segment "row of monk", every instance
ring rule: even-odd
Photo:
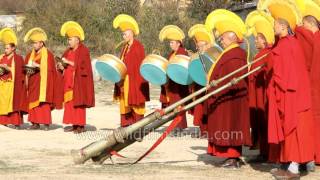
[[[0,31],[0,39],[4,46],[4,53],[0,58],[0,124],[6,125],[13,125],[18,129],[23,122],[23,114],[28,113],[28,121],[33,124],[27,129],[33,130],[40,129],[40,124],[44,125],[44,130],[49,130],[49,127],[52,122],[51,111],[54,109],[60,109],[64,107],[63,123],[74,125],[65,129],[65,131],[79,133],[83,132],[86,121],[86,108],[93,107],[95,103],[93,78],[91,64],[89,49],[81,42],[84,40],[84,33],[81,27],[78,23],[71,21],[67,21],[61,28],[61,36],[68,36],[68,42],[69,46],[64,53],[62,58],[54,57],[53,53],[45,46],[47,35],[41,28],[34,28],[27,32],[24,38],[24,42],[32,41],[32,51],[28,53],[25,59],[16,53],[16,48],[18,41],[15,32],[9,28],[5,28]]]
[[[257,10],[250,13],[245,22],[235,14],[229,11],[221,9],[216,10],[209,14],[204,24],[196,27],[192,36],[195,40],[199,52],[204,53],[214,46],[214,37],[219,37],[219,43],[224,49],[210,68],[207,75],[207,82],[218,79],[247,64],[248,60],[247,52],[239,46],[247,35],[254,35],[258,53],[255,58],[264,57],[263,61],[252,65],[251,69],[265,63],[265,68],[247,79],[215,95],[193,109],[194,124],[200,127],[201,132],[208,135],[208,153],[214,156],[227,158],[221,167],[239,168],[241,164],[240,158],[242,145],[260,148],[262,158],[269,161],[288,165],[271,171],[276,178],[296,178],[300,177],[299,164],[307,164],[308,170],[313,171],[316,163],[320,163],[320,145],[316,138],[320,136],[319,132],[320,110],[320,86],[315,82],[320,75],[319,44],[320,34],[319,30],[320,8],[316,1],[308,0],[302,0],[298,3],[294,0],[269,0],[259,2]],[[42,29],[36,28],[28,32],[24,41],[32,40],[34,49],[27,57],[25,61],[14,53],[16,41],[9,41],[8,28],[0,34],[1,39],[6,45],[6,53],[1,59],[1,66],[2,72],[0,84],[1,121],[9,121],[13,124],[16,119],[21,123],[21,112],[29,112],[29,121],[33,123],[31,129],[38,129],[40,124],[51,124],[50,110],[54,108],[60,108],[64,105],[64,123],[74,125],[66,131],[82,132],[85,124],[85,109],[94,106],[94,94],[90,58],[88,49],[81,43],[84,39],[84,34],[80,25],[74,22],[68,22],[61,28],[61,35],[68,37],[69,47],[60,60],[55,63],[53,56],[45,47],[46,36]],[[145,102],[149,100],[149,84],[140,73],[140,67],[145,57],[144,46],[135,38],[139,33],[138,23],[130,16],[122,14],[115,18],[113,26],[121,30],[125,43],[120,56],[127,69],[124,79],[115,84],[114,99],[120,101],[121,126],[128,126],[140,120],[145,115]],[[164,107],[178,101],[190,93],[190,89],[194,91],[200,88],[198,85],[184,86],[169,80],[161,89],[160,101]],[[183,45],[184,33],[175,26],[167,26],[160,36],[169,40],[172,51],[168,57],[169,60],[178,55],[188,55]],[[179,114],[174,121],[179,122],[177,128],[183,129],[187,127],[185,114]],[[241,136],[222,138],[216,134],[224,132],[231,134],[240,132]],[[225,82],[231,81],[233,77],[229,77]],[[27,71],[26,77],[22,69]],[[213,88],[206,93],[213,92]],[[22,65],[18,66],[19,60]],[[242,74],[248,71],[243,70]]]
[[[317,83],[317,79],[320,78],[319,40],[320,36],[319,26],[320,14],[320,5],[318,1],[306,0],[297,1],[293,0],[269,1],[259,1],[257,9],[248,15],[245,22],[235,14],[229,11],[221,9],[215,10],[207,16],[205,24],[194,25],[189,32],[189,37],[194,38],[199,54],[209,52],[218,42],[223,49],[210,68],[207,74],[207,82],[217,80],[246,65],[249,61],[246,51],[239,46],[245,41],[245,36],[253,35],[258,52],[254,59],[264,59],[252,65],[249,70],[264,64],[266,68],[233,86],[218,93],[193,109],[194,125],[199,126],[202,133],[208,135],[208,153],[214,156],[228,158],[220,166],[238,168],[241,164],[240,158],[243,145],[255,148],[259,147],[262,159],[287,165],[271,171],[275,178],[297,179],[300,175],[300,164],[306,165],[308,171],[315,171],[315,164],[320,164],[320,142],[315,138],[320,137],[319,131],[320,109],[320,87]],[[149,100],[149,90],[148,83],[140,71],[145,59],[143,45],[135,38],[139,33],[138,23],[129,15],[119,15],[114,21],[114,27],[121,29],[126,43],[121,53],[120,60],[125,64],[127,71],[123,79],[116,84],[114,98],[120,100],[121,124],[124,127],[139,121],[145,114],[145,102]],[[198,90],[201,86],[194,84],[188,86],[176,83],[171,77],[167,83],[161,86],[161,93],[160,100],[164,108],[186,97],[190,92]],[[161,30],[159,36],[160,40],[168,39],[172,51],[168,56],[169,63],[178,55],[189,55],[183,45],[184,34],[182,30],[174,25],[168,25]],[[183,129],[187,127],[185,113],[181,113],[173,120],[178,122],[176,128]],[[229,77],[225,82],[231,81],[234,77]],[[231,136],[240,132],[241,136]],[[178,70],[176,76],[182,76]],[[210,89],[208,94],[216,89]],[[214,37],[220,38],[215,42]],[[242,74],[248,72],[243,69]]]

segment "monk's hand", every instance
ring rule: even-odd
[[[63,63],[73,66],[74,66],[74,63],[70,61],[64,57],[62,59]]]
[[[0,64],[0,67],[4,68],[6,71],[11,71],[11,68],[6,64]]]
[[[61,62],[58,62],[57,65],[58,69],[62,71],[64,70],[64,67]]]
[[[40,64],[36,63],[37,62],[32,61],[32,66],[39,68],[40,68]]]

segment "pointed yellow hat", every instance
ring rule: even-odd
[[[303,17],[309,15],[314,16],[319,22],[320,20],[320,0],[319,0],[319,4],[312,0],[295,0],[298,7]]]
[[[124,14],[120,14],[115,18],[113,22],[113,26],[115,29],[120,28],[121,31],[132,30],[136,36],[137,35],[139,34],[139,28],[138,24],[135,19],[131,16]]]
[[[28,31],[24,38],[24,42],[28,42],[30,39],[32,42],[36,42],[43,41],[43,42],[47,40],[47,36],[43,29],[42,29],[38,27],[36,28],[34,28]]]
[[[15,32],[10,28],[5,28],[1,30],[0,33],[0,41],[2,41],[4,45],[10,44],[13,43],[15,45],[17,45],[18,42],[17,39]]]
[[[182,41],[185,37],[185,34],[184,33],[178,26],[174,25],[168,25],[164,27],[163,27],[159,34],[159,38],[161,42],[165,40],[165,39],[172,40]]]
[[[274,44],[275,40],[274,25],[274,19],[269,15],[262,11],[256,10],[257,11],[252,11],[247,17],[245,23],[248,29],[248,34],[246,35],[251,35],[252,33],[255,37],[259,33],[263,34],[266,39],[267,43],[270,45]]]
[[[212,32],[209,31],[204,24],[196,24],[189,29],[188,34],[189,37],[192,38],[194,37],[196,40],[197,41],[204,41],[208,43],[213,44],[215,40],[214,41],[214,37],[212,33]]]
[[[245,24],[239,16],[232,12],[224,9],[217,9],[210,13],[207,17],[205,22],[205,26],[211,31],[215,29],[221,35],[226,32],[234,32],[240,40],[242,40],[247,31]]]
[[[68,21],[64,23],[61,28],[60,32],[61,36],[74,37],[78,37],[82,42],[85,38],[85,37],[83,29],[77,22],[73,21]]]
[[[291,0],[265,0],[265,2],[260,6],[261,10],[268,10],[274,19],[278,19],[279,18],[287,20],[292,30],[294,30],[298,23],[299,24],[300,24],[302,19],[301,14],[299,11],[295,2]]]

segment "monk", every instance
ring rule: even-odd
[[[272,51],[272,79],[268,86],[269,115],[268,124],[269,127],[268,138],[269,143],[280,144],[280,163],[291,163],[287,169],[274,169],[270,172],[277,178],[299,178],[299,164],[303,163],[307,163],[314,160],[313,127],[313,122],[311,108],[311,96],[310,81],[306,65],[306,60],[302,48],[296,38],[290,34],[292,31],[287,20],[280,18],[276,19],[274,28],[276,36],[278,36],[279,40],[276,46]]]
[[[143,118],[145,113],[145,102],[149,100],[149,86],[148,82],[144,80],[139,71],[141,63],[145,57],[144,47],[139,41],[134,38],[134,33],[132,29],[128,29],[124,31],[122,36],[126,43],[122,51],[121,55],[121,59],[125,64],[127,68],[127,75],[124,81],[119,82],[115,85],[114,98],[116,100],[120,100],[121,126],[124,127],[131,125]]]
[[[201,103],[201,104],[196,105],[192,112],[194,117],[194,122],[193,120],[194,126],[199,126],[200,130],[200,133],[191,134],[192,137],[198,137],[196,138],[202,137],[206,137],[207,135],[207,122],[208,120],[206,112],[204,111],[205,107],[205,103]],[[196,46],[199,53],[204,53],[210,49],[211,47],[212,49],[212,44],[210,44],[210,42],[202,40],[198,40],[197,42],[196,40]],[[203,87],[195,83],[194,83],[192,87],[194,92],[195,91],[199,90]]]
[[[320,129],[319,122],[320,124],[320,84],[319,86],[320,74],[319,43],[320,38],[319,27],[319,22],[314,16],[308,15],[303,18],[303,26],[297,27],[295,31],[296,32],[296,36],[304,50],[304,54],[306,58],[306,62],[307,68],[311,82],[312,111],[313,115],[315,135],[314,134],[315,140],[315,163],[320,165],[320,144],[318,138],[320,135],[319,131]],[[308,163],[307,168],[308,171],[315,171],[314,161],[310,163]]]
[[[170,79],[169,79],[166,85],[161,86],[160,102],[162,103],[162,108],[164,108],[180,100],[188,95],[189,91],[188,89],[189,87],[185,85],[181,85],[176,83]],[[176,55],[189,55],[183,46],[182,42],[178,40],[170,40],[170,47],[172,51],[171,52],[168,57],[168,61]],[[174,135],[178,135],[181,134],[182,130],[186,128],[187,128],[186,112],[177,116],[176,119],[179,118],[181,119],[179,124],[176,127],[173,133]]]
[[[0,39],[3,41],[4,47],[4,54],[0,56],[0,68],[2,68],[6,71],[2,74],[0,74],[0,124],[5,125],[14,125],[15,129],[19,129],[21,124],[23,123],[22,114],[28,110],[22,105],[25,105],[24,98],[26,94],[26,90],[24,82],[24,74],[23,69],[24,61],[22,57],[16,53],[16,45],[17,43],[15,34],[10,28],[6,28],[2,30]],[[7,37],[12,35],[15,39],[11,39]]]
[[[268,138],[267,140],[268,133],[267,129],[268,125],[267,120],[267,96],[266,92],[267,88],[267,75],[264,69],[249,76],[249,97],[250,117],[250,121],[252,129],[253,148],[258,147],[260,150],[260,155],[257,160],[265,161],[268,160],[269,151]],[[269,53],[270,53],[272,45],[268,43],[265,37],[262,33],[258,33],[255,39],[255,45],[258,52],[254,58],[255,59],[259,58]],[[251,66],[251,70],[263,64],[268,61],[269,55],[265,58],[264,58]]]
[[[221,165],[221,167],[228,168],[239,168],[241,164],[239,158],[241,155],[242,145],[251,146],[250,126],[249,115],[248,89],[247,80],[242,80],[237,84],[224,90],[207,100],[208,122],[208,138],[209,144],[208,149],[208,153],[215,156],[223,158],[228,158]],[[221,36],[221,43],[224,50],[218,61],[214,68],[210,70],[208,75],[210,81],[219,79],[243,66],[247,64],[246,57],[246,52],[239,47],[239,39],[236,33],[230,31],[226,31]],[[233,79],[231,78],[227,78],[222,84],[229,82]],[[238,73],[241,74],[245,74],[248,70],[244,70]],[[209,92],[213,91],[211,88]]]
[[[68,37],[68,43],[69,47],[67,49],[64,53],[62,58],[62,62],[59,62],[58,65],[59,69],[63,72],[64,96],[64,111],[63,124],[72,124],[72,127],[65,128],[65,132],[73,132],[77,134],[85,131],[86,119],[86,108],[94,107],[95,103],[94,94],[94,89],[93,76],[89,50],[82,42],[84,38],[83,30],[79,24],[75,22],[66,22],[62,27],[63,31],[65,28],[66,34],[62,34]],[[79,27],[74,29],[73,26]],[[69,26],[68,24],[73,24]]]
[[[28,84],[28,103],[29,113],[28,120],[33,124],[27,129],[32,130],[40,129],[40,124],[44,124],[44,130],[47,131],[52,123],[51,115],[51,111],[54,107],[54,83],[56,75],[56,69],[53,55],[45,46],[45,41],[47,40],[47,36],[43,30],[39,28],[34,28],[27,33],[25,37],[25,42],[31,40],[33,48],[31,52],[27,54],[25,59],[25,63],[37,69],[34,74],[29,74],[27,78]]]

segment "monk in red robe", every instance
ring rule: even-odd
[[[21,124],[23,123],[22,114],[28,110],[22,105],[25,105],[24,100],[25,100],[26,90],[24,82],[24,74],[23,70],[24,62],[22,57],[16,53],[16,44],[13,42],[9,43],[5,43],[5,53],[0,56],[0,67],[5,69],[5,73],[1,74],[0,75],[0,124],[5,125],[10,125],[8,124],[14,125],[16,129],[19,129]]]
[[[84,36],[79,29],[82,29],[78,23],[72,22],[66,22],[62,27],[63,30],[65,26],[69,28],[65,30],[68,40],[69,48],[65,51],[63,55],[62,62],[58,63],[59,69],[63,71],[64,97],[64,111],[63,124],[72,124],[72,128],[65,128],[65,132],[81,133],[85,131],[84,127],[86,124],[86,108],[94,107],[95,103],[94,94],[94,89],[93,76],[89,49],[80,41],[84,40]],[[66,25],[73,23],[72,27]],[[77,28],[73,28],[73,25],[79,27]]]
[[[49,126],[52,122],[51,115],[51,111],[54,107],[54,85],[56,74],[56,69],[53,55],[45,46],[45,42],[47,38],[43,30],[39,28],[34,28],[27,33],[25,37],[25,41],[31,40],[33,43],[33,48],[31,52],[26,55],[25,62],[27,65],[37,69],[34,74],[29,74],[27,78],[28,88],[28,103],[29,113],[28,120],[33,124],[29,129],[31,130],[40,129],[40,124],[44,124],[44,130],[49,130]]]
[[[164,108],[178,101],[187,96],[189,92],[188,88],[190,87],[186,85],[181,85],[176,83],[170,79],[169,79],[166,85],[161,86],[160,102],[162,103],[162,108]],[[172,40],[170,42],[170,47],[172,50],[168,57],[168,60],[176,55],[188,55],[187,51],[183,48],[182,41]],[[177,116],[176,119],[179,118],[181,119],[179,124],[177,125],[173,134],[178,135],[183,129],[187,128],[186,112]]]
[[[280,162],[285,163],[290,163],[288,169],[274,169],[270,172],[277,178],[283,177],[290,178],[299,178],[299,164],[309,162],[314,160],[313,123],[311,108],[311,96],[310,81],[307,70],[305,57],[301,46],[296,38],[290,34],[291,31],[289,23],[285,20],[280,18],[275,21],[275,32],[279,39],[276,46],[272,51],[272,78],[268,86],[269,113],[268,120],[268,139],[269,143],[278,144],[280,145]]]
[[[220,166],[222,167],[240,168],[240,161],[239,157],[241,156],[242,145],[251,146],[249,111],[248,92],[247,80],[242,80],[237,84],[220,92],[207,100],[208,122],[208,138],[209,144],[208,149],[208,153],[215,156],[228,159]],[[221,35],[221,44],[224,49],[214,68],[210,70],[208,75],[210,81],[219,79],[247,64],[246,56],[246,52],[239,47],[239,38],[234,32],[228,31]],[[231,78],[227,78],[222,84],[229,82],[233,79]],[[241,74],[245,74],[248,70],[244,70],[238,73]],[[211,88],[209,92],[213,91]]]
[[[121,126],[124,127],[131,125],[143,118],[145,113],[145,102],[149,100],[149,86],[148,82],[144,80],[140,73],[139,69],[142,62],[145,57],[144,47],[139,41],[134,38],[134,33],[132,29],[128,29],[123,32],[123,37],[126,42],[125,46],[122,50],[120,58],[125,64],[127,68],[127,75],[124,80],[120,82],[115,85],[114,96],[114,100],[120,100]]]
[[[315,140],[314,138],[315,146],[315,163],[320,165],[320,145],[319,141],[316,137],[320,137],[320,125],[319,127],[320,121],[320,87],[319,83],[320,77],[320,63],[319,44],[320,40],[319,23],[317,19],[313,16],[309,15],[303,18],[303,26],[296,28],[295,33],[296,31],[296,36],[300,43],[303,48],[306,59],[307,70],[308,70],[311,83],[312,111],[313,115],[315,135],[314,134]],[[309,171],[315,171],[314,163],[309,163],[307,167]]]
[[[258,159],[263,161],[268,160],[269,151],[268,138],[267,140],[268,133],[267,129],[268,125],[267,120],[267,96],[266,92],[267,88],[267,75],[264,69],[249,76],[249,97],[250,117],[250,121],[252,130],[253,148],[260,149],[260,155]],[[265,37],[262,33],[258,33],[256,37],[255,36],[255,41],[256,47],[258,51],[254,59],[257,59],[269,53],[270,53],[272,44],[270,45],[267,41]],[[264,58],[251,66],[251,70],[267,62],[270,57],[269,55],[268,57]]]

